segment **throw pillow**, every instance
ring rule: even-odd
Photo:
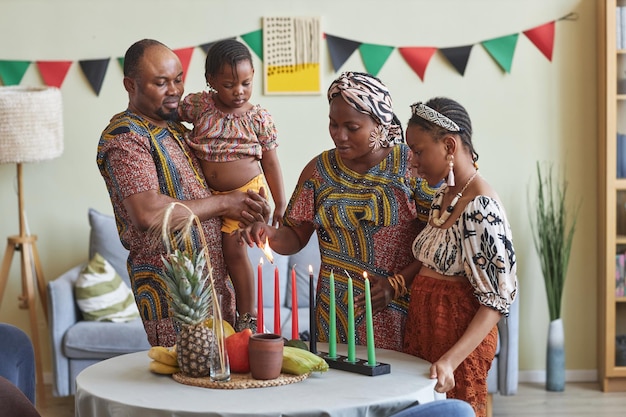
[[[101,213],[91,207],[88,213],[89,223],[91,227],[90,231],[89,250],[88,259],[92,258],[96,252],[103,256],[114,268],[115,270],[126,283],[130,285],[126,262],[129,254],[128,250],[121,244],[114,216]]]
[[[103,258],[99,253],[95,253],[93,257],[82,271],[75,283],[75,295],[78,306],[82,313],[85,320],[121,322],[130,321],[140,316],[131,290],[122,280],[108,261]]]

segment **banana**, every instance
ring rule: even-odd
[[[179,372],[180,369],[176,366],[171,366],[156,360],[152,360],[149,365],[149,370],[155,373],[160,374],[169,375],[174,373]]]
[[[324,359],[317,355],[306,350],[289,346],[284,346],[283,351],[283,360],[281,372],[290,374],[301,375],[312,372],[326,372],[329,368],[328,364]]]
[[[166,347],[160,346],[152,346],[148,352],[149,357],[154,360],[170,366],[176,367],[178,366],[177,355],[175,350],[171,350]]]

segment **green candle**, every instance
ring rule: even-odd
[[[329,282],[329,345],[329,358],[337,358],[336,349],[336,315],[335,292],[335,288],[334,275],[332,270],[331,272]]]
[[[348,277],[348,356],[347,361],[353,363],[356,361],[355,354],[355,332],[354,309],[353,282],[351,277]]]
[[[365,290],[365,303],[366,325],[367,348],[368,360],[368,366],[376,366],[374,337],[373,322],[371,300],[370,287],[370,283],[367,277],[367,273],[365,271],[363,274],[364,278]]]

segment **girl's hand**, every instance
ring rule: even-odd
[[[451,365],[451,364],[444,360],[440,360],[433,363],[430,368],[430,379],[437,379],[437,382],[434,388],[436,392],[441,393],[445,393],[454,388],[455,384],[454,376],[453,372],[454,370]]]
[[[394,293],[393,289],[386,278],[375,276],[368,276],[370,283],[370,289],[372,309],[372,314],[375,315],[386,308],[388,304],[392,301]],[[365,312],[365,293],[364,292],[355,297],[355,310],[357,315],[364,314]]]
[[[283,214],[275,210],[273,215],[272,218],[272,226],[276,228],[280,226],[282,223],[283,218]]]

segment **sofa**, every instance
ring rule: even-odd
[[[90,228],[89,243],[84,262],[75,266],[47,284],[47,292],[49,316],[49,333],[51,344],[53,372],[53,395],[66,396],[75,394],[75,378],[85,368],[104,359],[123,354],[150,349],[141,321],[137,319],[127,322],[104,322],[84,320],[75,297],[74,285],[88,261],[96,253],[102,255],[112,266],[126,284],[131,287],[126,265],[128,252],[121,244],[113,216],[101,213],[91,208],[88,213]],[[259,261],[263,256],[263,289],[264,323],[267,330],[274,332],[274,281],[275,267],[279,270],[280,293],[281,334],[290,340],[292,334],[291,283],[290,269],[296,264],[298,307],[298,327],[302,338],[306,339],[309,328],[309,285],[308,264],[312,265],[317,276],[320,260],[318,244],[314,236],[306,247],[296,255],[285,256],[274,253],[274,265],[269,263],[259,248],[249,248],[249,257],[256,273]]]

